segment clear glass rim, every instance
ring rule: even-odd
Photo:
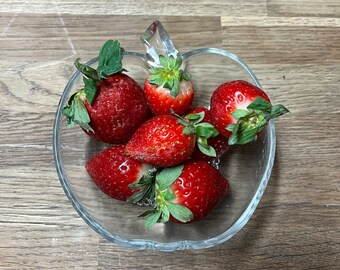
[[[271,120],[268,125],[267,129],[269,152],[268,162],[265,166],[265,170],[262,179],[247,208],[234,224],[226,231],[212,238],[205,240],[185,240],[166,243],[149,240],[137,239],[126,239],[117,235],[113,234],[100,225],[96,220],[81,204],[77,199],[72,192],[72,188],[66,176],[64,167],[61,161],[60,136],[60,131],[59,127],[62,119],[62,105],[66,103],[71,89],[76,79],[81,74],[77,70],[72,76],[65,88],[60,99],[56,112],[53,130],[53,150],[55,166],[63,189],[67,197],[82,219],[95,231],[100,235],[112,242],[126,248],[130,248],[142,250],[147,249],[162,251],[171,251],[189,249],[202,249],[212,247],[220,244],[226,241],[232,237],[245,226],[257,207],[269,181],[275,157],[276,139],[274,122]],[[194,50],[181,54],[184,60],[192,56],[202,54],[216,54],[228,57],[243,67],[258,87],[262,88],[260,83],[250,68],[238,57],[232,53],[222,49],[214,48],[204,48],[200,49]],[[126,55],[138,57],[146,61],[146,55],[134,52],[125,52]],[[94,64],[99,58],[95,58],[86,63],[89,65]]]

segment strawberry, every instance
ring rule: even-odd
[[[84,74],[83,79],[85,86],[71,97],[62,112],[67,117],[68,127],[73,127],[75,123],[79,124],[82,129],[90,136],[102,142],[114,144],[123,143],[127,142],[137,128],[151,116],[150,110],[147,105],[143,90],[132,78],[123,73],[122,60],[124,49],[120,45],[118,41],[108,40],[101,49],[99,55],[99,60],[97,70],[91,67],[80,63],[78,58],[75,62],[75,66]]]
[[[134,201],[140,200],[147,193],[148,189],[151,185],[154,171],[151,165],[145,164],[133,159],[125,154],[125,145],[116,145],[106,149],[95,155],[89,160],[86,163],[85,167],[89,175],[101,191],[115,199],[125,201],[132,196],[142,195]],[[143,178],[144,183],[148,183],[146,189],[143,189],[143,185],[137,185],[136,183],[141,183]],[[131,186],[135,188],[130,189]]]
[[[211,146],[215,150],[216,154],[216,157],[207,155],[199,149],[198,145],[197,144],[191,156],[192,159],[198,161],[198,160],[205,161],[211,161],[218,157],[222,156],[223,154],[229,150],[228,139],[227,139],[223,136],[219,134],[211,138],[207,139],[207,144]],[[204,112],[204,117],[202,121],[204,122],[211,123],[212,125],[211,117],[209,109],[208,109],[204,107],[196,107],[189,110],[187,114],[197,114],[203,112]]]
[[[140,126],[126,145],[126,151],[128,155],[144,163],[148,163],[154,166],[165,167],[171,167],[186,161],[190,156],[194,150],[197,136],[203,142],[201,147],[203,151],[206,149],[207,154],[215,155],[214,151],[207,145],[203,145],[207,138],[213,136],[217,133],[216,129],[210,124],[206,123],[199,123],[203,118],[203,116],[198,114],[191,114],[190,119],[180,118],[179,116],[171,115],[161,115],[155,116]]]
[[[282,105],[271,105],[270,100],[266,93],[258,87],[253,85],[248,82],[240,80],[236,80],[221,84],[214,92],[211,97],[210,108],[212,123],[219,132],[221,134],[227,138],[229,145],[240,144],[246,144],[256,139],[258,135],[265,127],[269,120],[284,114],[289,110]]]
[[[147,211],[140,216],[146,217],[145,222],[145,227],[149,228],[158,222],[164,222],[171,221],[177,223],[189,223],[197,221],[206,216],[216,207],[227,193],[229,189],[229,182],[220,172],[207,162],[199,161],[189,161],[176,167],[166,168],[159,172],[156,176],[155,206],[153,210]]]
[[[151,109],[155,115],[169,114],[172,109],[176,114],[181,114],[185,113],[192,103],[194,98],[194,92],[193,87],[190,81],[190,75],[181,69],[182,64],[182,60],[180,56],[176,58],[172,56],[167,57],[161,56],[159,58],[161,66],[149,69],[149,74],[144,83],[144,89],[147,101]]]

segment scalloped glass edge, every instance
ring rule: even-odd
[[[266,129],[269,149],[269,157],[260,184],[247,208],[235,223],[225,232],[210,239],[197,241],[191,240],[186,240],[168,243],[162,243],[150,240],[134,239],[126,239],[111,233],[99,224],[96,221],[87,210],[83,208],[76,198],[72,193],[72,189],[64,172],[65,171],[61,161],[60,145],[58,143],[60,139],[60,132],[59,128],[62,118],[62,105],[66,103],[75,80],[80,72],[76,71],[72,76],[65,88],[58,105],[53,128],[53,150],[55,166],[63,189],[67,197],[82,219],[95,231],[100,235],[110,241],[124,248],[130,248],[138,250],[145,250],[145,249],[169,252],[171,251],[191,249],[203,249],[212,247],[223,243],[233,237],[236,233],[242,229],[249,220],[256,209],[262,197],[270,178],[272,168],[274,164],[276,144],[275,125],[271,119]],[[190,51],[182,54],[184,60],[193,55],[208,53],[217,54],[228,57],[243,67],[248,73],[254,82],[258,87],[262,88],[260,83],[250,68],[237,56],[232,53],[222,49],[214,48],[203,48]],[[144,54],[133,52],[125,52],[126,55],[139,57],[146,61],[146,58]],[[99,59],[97,57],[87,62],[88,66],[93,64]]]

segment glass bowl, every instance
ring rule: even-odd
[[[77,70],[71,78],[61,97],[56,113],[53,132],[53,146],[56,169],[65,193],[75,209],[88,225],[105,238],[123,247],[138,249],[150,249],[164,251],[170,251],[186,249],[200,249],[212,247],[225,242],[242,229],[254,212],[264,192],[269,180],[274,161],[276,140],[274,124],[272,120],[255,142],[241,146],[233,146],[217,163],[222,174],[229,180],[231,188],[230,192],[217,208],[204,219],[194,223],[184,225],[175,223],[157,224],[150,229],[145,229],[143,224],[144,220],[138,217],[148,206],[134,205],[112,199],[99,190],[87,174],[84,163],[93,155],[108,146],[89,137],[79,128],[67,128],[66,118],[62,115],[61,111],[71,95],[83,86],[82,76]],[[248,81],[260,87],[261,86],[251,69],[235,55],[227,51],[214,48],[204,48],[183,53],[182,56],[186,63],[186,69],[191,75],[195,93],[194,106],[209,106],[210,97],[214,90],[223,82],[239,79]],[[148,64],[148,55],[131,52],[124,52],[123,64],[129,75],[142,85],[147,74]],[[96,66],[97,58],[91,60],[86,64]]]
[[[199,249],[211,247],[228,240],[244,226],[255,210],[263,194],[271,174],[275,153],[275,130],[273,122],[269,123],[265,130],[256,141],[247,145],[232,147],[220,160],[218,165],[220,170],[229,180],[231,187],[231,191],[218,207],[206,218],[198,222],[184,225],[169,223],[155,225],[152,229],[146,230],[143,225],[143,220],[137,217],[139,213],[143,212],[143,206],[132,205],[112,199],[100,191],[91,180],[85,169],[85,163],[88,158],[108,146],[90,138],[79,128],[67,128],[66,120],[61,113],[61,109],[65,106],[71,94],[80,89],[82,84],[82,76],[77,70],[67,85],[62,95],[57,109],[53,133],[53,145],[56,168],[64,191],[74,207],[82,218],[98,233],[109,240],[122,246],[140,249],[153,249],[167,251],[182,249]],[[187,70],[191,73],[195,94],[194,105],[208,106],[211,93],[223,82],[236,79],[243,79],[261,87],[253,72],[239,59],[228,51],[212,48],[207,48],[187,52],[183,54],[183,58],[187,60]],[[123,61],[129,75],[142,85],[147,72],[148,65],[145,60],[145,55],[136,53],[126,52]],[[88,64],[95,65],[98,59],[92,59]]]

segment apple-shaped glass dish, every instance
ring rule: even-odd
[[[225,242],[242,229],[254,212],[264,192],[270,177],[274,161],[276,140],[274,123],[272,119],[256,141],[242,146],[234,146],[216,162],[220,171],[230,182],[231,190],[223,201],[205,218],[197,222],[186,224],[177,224],[169,222],[165,224],[157,224],[150,229],[145,229],[143,224],[144,220],[137,215],[148,209],[146,205],[133,205],[125,202],[114,200],[100,191],[87,174],[84,163],[92,156],[109,146],[93,139],[86,135],[81,129],[76,127],[71,129],[67,127],[66,119],[62,114],[62,109],[67,103],[69,97],[83,86],[82,74],[77,70],[71,78],[62,94],[56,113],[53,132],[53,146],[56,169],[65,193],[75,209],[88,225],[105,238],[123,247],[138,249],[150,249],[164,251],[171,251],[185,249],[200,249],[212,247]],[[235,55],[225,50],[214,48],[204,48],[181,53],[187,71],[191,74],[191,80],[195,90],[195,97],[193,106],[204,106],[209,107],[210,98],[214,90],[223,82],[234,80],[245,80],[261,88],[259,81],[249,67]],[[147,48],[146,54],[131,52],[125,52],[123,63],[128,75],[133,78],[142,86],[147,75],[147,70],[152,66],[157,65],[157,54],[169,55],[178,53],[160,22],[155,21],[141,37]],[[86,64],[96,66],[98,58],[94,58]]]

